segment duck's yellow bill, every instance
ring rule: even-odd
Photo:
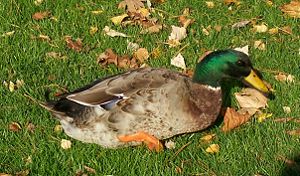
[[[254,71],[255,70],[251,70],[250,74],[246,77],[244,79],[245,81],[255,88],[264,93],[269,93],[269,89],[268,88],[265,84],[257,75]]]

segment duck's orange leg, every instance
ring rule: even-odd
[[[140,142],[144,142],[150,150],[154,150],[154,149],[158,152],[162,150],[163,148],[163,146],[161,142],[155,137],[145,132],[141,131],[134,134],[128,135],[122,135],[118,136],[118,139],[123,142],[129,142],[133,141]]]

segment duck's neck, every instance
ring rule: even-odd
[[[211,86],[216,88],[221,86],[221,80],[223,76],[222,72],[220,71],[218,66],[213,64],[210,64],[204,61],[197,64],[194,73],[192,81],[194,82]]]

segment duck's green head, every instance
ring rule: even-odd
[[[269,90],[262,80],[258,77],[253,68],[249,58],[247,55],[241,52],[233,50],[219,50],[221,51],[216,51],[209,54],[200,62],[196,66],[195,73],[194,71],[193,81],[199,83],[209,85],[215,87],[220,87],[221,81],[225,78],[232,78],[242,80],[248,84],[261,91],[265,93],[269,93]]]

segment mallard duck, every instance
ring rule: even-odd
[[[213,124],[219,115],[222,103],[221,82],[227,78],[242,80],[264,93],[269,93],[268,89],[261,79],[257,76],[247,55],[241,52],[233,50],[219,50],[211,53],[205,56],[203,60],[197,64],[192,78],[177,72],[161,68],[142,68],[126,72],[122,74],[112,76],[95,82],[89,85],[62,96],[56,101],[49,101],[41,105],[47,109],[59,120],[66,134],[71,137],[78,140],[89,143],[95,143],[108,148],[140,145],[143,141],[151,150],[159,151],[164,147],[160,141],[179,134],[194,132],[205,129]]]

